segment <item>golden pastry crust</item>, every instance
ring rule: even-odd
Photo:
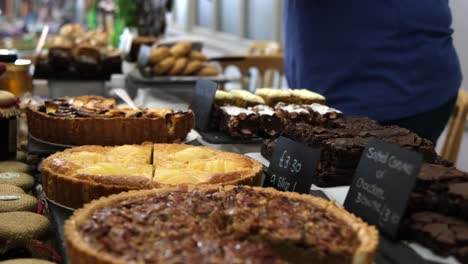
[[[182,75],[190,75],[196,72],[201,69],[202,65],[202,63],[200,61],[196,60],[190,60],[187,65],[184,70],[183,69]]]
[[[152,70],[153,74],[158,75],[162,75],[168,72],[174,65],[176,61],[176,58],[172,56],[171,57],[167,57],[154,66],[153,66]]]
[[[72,208],[77,208],[90,201],[99,197],[131,190],[157,188],[162,186],[192,183],[197,184],[205,184],[260,185],[262,167],[260,163],[240,154],[224,152],[207,147],[197,147],[180,144],[144,144],[142,145],[127,145],[115,147],[91,146],[76,147],[54,154],[43,161],[41,171],[43,188],[48,199]],[[150,166],[151,173],[149,177],[143,174]]]
[[[193,112],[189,111],[181,113],[170,113],[166,115],[151,115],[140,117],[121,117],[117,116],[110,118],[105,116],[87,117],[65,117],[49,115],[43,112],[38,111],[38,106],[30,105],[27,110],[28,122],[28,128],[32,136],[38,139],[49,142],[67,145],[108,145],[139,144],[146,141],[155,142],[182,142],[195,124],[195,116]]]
[[[191,51],[192,47],[192,43],[190,42],[178,42],[178,43],[171,47],[170,50],[171,54],[176,57],[181,57],[185,56]]]
[[[162,46],[164,47],[159,47],[155,49],[152,50],[150,54],[149,59],[150,64],[155,64],[162,61],[163,60],[171,55],[170,50],[168,47]]]
[[[207,60],[207,57],[202,53],[198,51],[194,51],[194,50],[189,53],[188,58],[192,60],[205,61]]]
[[[229,191],[237,187],[235,186],[215,186],[211,185],[203,186],[192,186],[188,186],[168,187],[150,190],[126,192],[101,198],[90,203],[83,208],[76,211],[70,219],[66,221],[64,228],[66,245],[71,263],[75,264],[88,263],[106,264],[115,263],[125,263],[124,261],[105,253],[98,251],[85,241],[79,230],[80,226],[85,223],[94,212],[99,209],[111,206],[125,200],[140,197],[145,197],[155,195],[164,195],[172,192],[179,191],[191,192],[196,191],[198,192]],[[377,249],[378,241],[378,232],[375,227],[368,225],[359,218],[338,206],[332,201],[328,201],[309,195],[303,195],[291,192],[280,192],[271,188],[267,188],[251,187],[254,191],[258,192],[306,202],[321,210],[324,210],[333,217],[342,221],[356,234],[359,244],[350,257],[352,264],[368,264],[373,263],[374,256]],[[329,251],[333,251],[332,247]]]
[[[208,65],[204,65],[198,72],[197,75],[200,76],[215,76],[219,74],[219,71],[217,67],[211,64],[206,64]]]
[[[169,70],[168,75],[177,75],[181,74],[186,67],[189,59],[182,57],[177,59],[176,60],[173,67]]]

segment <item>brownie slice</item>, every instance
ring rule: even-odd
[[[310,112],[316,114],[318,120],[317,124],[325,124],[332,120],[338,119],[343,117],[343,113],[340,111],[336,109],[317,103],[313,103],[309,105],[306,105],[306,107],[309,111]]]
[[[453,167],[447,167],[435,164],[423,164],[417,179],[417,182],[408,207],[408,212],[414,212],[427,210],[468,220],[468,173],[463,172]]]
[[[468,223],[452,217],[445,216],[431,212],[425,211],[412,214],[402,223],[402,235],[406,238],[417,242],[433,250],[439,254],[444,256],[453,255],[462,263],[468,263]]]
[[[282,120],[283,124],[293,123],[304,122],[311,124],[318,123],[319,115],[318,113],[311,113],[307,107],[303,105],[291,104],[282,103],[282,102],[277,104],[274,108],[277,116],[279,116]]]
[[[249,108],[249,109],[253,111],[258,115],[259,121],[259,136],[267,138],[278,136],[281,130],[282,124],[281,120],[276,114],[274,110],[270,107],[266,105],[259,105]]]
[[[258,131],[259,123],[258,116],[252,111],[247,109],[234,106],[224,106],[220,107],[221,113],[220,126],[220,130],[224,132],[230,136],[236,138],[249,138],[254,137],[258,135]]]

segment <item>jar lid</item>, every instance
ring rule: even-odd
[[[23,189],[17,186],[9,184],[0,184],[0,194],[3,193],[25,193]]]
[[[0,213],[11,212],[25,211],[34,212],[37,210],[37,199],[33,196],[26,194],[17,193],[11,192],[0,193]]]
[[[6,91],[0,91],[0,117],[7,118],[12,116],[16,114],[18,101],[16,97],[11,93]]]
[[[31,169],[29,165],[25,163],[17,161],[0,161],[0,172],[22,172],[26,173],[31,171]]]
[[[5,213],[0,213],[0,234],[0,241],[5,241],[0,246],[0,253],[4,253],[10,249],[25,246],[32,240],[40,240],[44,237],[47,236],[50,226],[48,218],[39,214],[30,212],[9,212]]]
[[[0,184],[7,184],[16,186],[26,191],[27,192],[31,190],[33,188],[34,184],[34,177],[28,174],[20,172],[0,172]]]
[[[18,59],[18,55],[16,51],[14,50],[0,49],[0,62],[8,63],[12,63],[16,61]]]

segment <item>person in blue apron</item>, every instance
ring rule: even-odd
[[[364,0],[345,1],[341,0],[284,0],[284,14],[285,70],[289,88],[306,88],[324,95],[327,99],[327,104],[341,110],[348,116],[367,116],[377,120],[386,125],[399,125],[409,129],[435,143],[442,132],[453,110],[462,78],[459,60],[452,41],[452,18],[448,0]]]

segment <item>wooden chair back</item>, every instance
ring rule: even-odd
[[[460,88],[458,95],[456,106],[455,110],[453,112],[448,124],[448,129],[446,138],[442,149],[441,156],[445,159],[450,161],[456,163],[458,159],[459,152],[463,137],[465,125],[467,120],[468,112],[468,93]]]

